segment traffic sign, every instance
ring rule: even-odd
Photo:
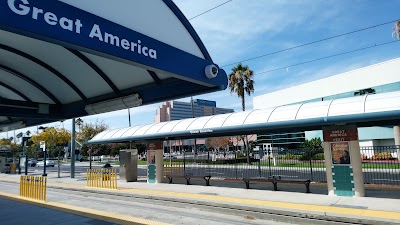
[[[43,151],[45,151],[46,145],[45,146],[45,141],[40,141],[40,149],[41,147]]]

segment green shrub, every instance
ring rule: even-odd
[[[312,159],[317,160],[324,160],[324,153],[319,153],[315,154],[312,158]]]
[[[372,160],[386,160],[393,159],[393,157],[390,153],[386,152],[383,152],[379,153],[375,153],[374,156],[371,157]]]
[[[287,154],[282,158],[285,159],[298,159],[301,157],[299,155],[295,155],[290,153],[288,154]]]
[[[236,158],[241,158],[245,157],[244,153],[240,152],[241,153],[237,153]]]

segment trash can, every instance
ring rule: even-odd
[[[9,174],[11,172],[11,168],[10,164],[5,164],[4,168],[4,172],[7,174]]]

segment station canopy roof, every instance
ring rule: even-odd
[[[145,105],[224,89],[228,86],[226,73],[213,62],[204,45],[186,18],[171,0],[119,0],[118,2],[107,0],[60,0],[54,1],[32,0],[0,0],[0,131],[16,129],[28,126]]]
[[[301,104],[290,105],[264,109],[211,116],[165,122],[140,126],[109,130],[100,133],[88,142],[94,144],[101,143],[134,141],[151,141],[185,139],[218,136],[231,136],[243,134],[254,134],[266,132],[319,130],[326,126],[330,126],[352,124],[362,127],[385,125],[395,125],[400,123],[400,91],[379,94],[359,96],[326,101],[312,102]]]

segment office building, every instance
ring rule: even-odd
[[[157,110],[157,113],[154,119],[155,124],[156,123],[168,121],[177,120],[196,117],[207,116],[213,115],[231,113],[235,111],[233,109],[221,108],[216,107],[216,101],[211,101],[199,99],[193,100],[193,104],[190,102],[168,101],[163,103]]]
[[[400,91],[400,77],[398,71],[400,67],[400,58],[395,59],[347,72],[281,90],[263,95],[259,96],[253,98],[253,105],[254,109],[262,109],[280,106],[310,102],[323,101],[328,101],[335,99],[396,91]],[[398,124],[392,124],[395,126],[383,127],[370,127],[358,129],[360,146],[371,146],[400,145],[398,136],[399,130]],[[297,148],[304,140],[319,137],[322,139],[322,131],[306,131],[308,132],[284,133],[271,133],[258,136],[258,143],[273,143],[275,146],[285,148]]]

